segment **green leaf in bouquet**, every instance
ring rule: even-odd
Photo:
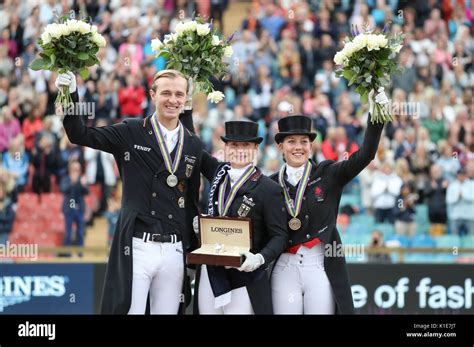
[[[84,52],[81,52],[77,55],[78,59],[83,60],[88,60],[89,58],[89,54]]]
[[[364,104],[368,102],[368,95],[366,91],[365,93],[361,94],[361,103],[365,103]]]
[[[55,65],[56,61],[56,56],[53,52],[50,56],[51,64],[54,65]]]
[[[348,86],[351,86],[356,80],[358,76],[357,75],[353,75],[353,76],[349,81]]]
[[[79,73],[82,79],[85,80],[89,77],[89,73],[87,69],[85,68],[84,68],[80,70]]]
[[[53,48],[47,48],[49,49],[44,49],[43,51],[46,55],[50,56],[51,54],[55,53],[55,49]]]
[[[46,64],[44,60],[41,58],[36,58],[31,64],[30,62],[29,68],[35,71],[42,70],[46,68]]]
[[[351,80],[351,79],[355,74],[355,72],[351,70],[343,70],[342,72],[342,76],[347,80]]]

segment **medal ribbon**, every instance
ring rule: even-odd
[[[302,199],[307,186],[309,180],[309,176],[311,169],[311,165],[309,161],[308,161],[305,167],[303,175],[298,185],[297,191],[295,196],[296,204],[294,203],[293,199],[291,199],[289,191],[285,183],[284,178],[285,170],[285,166],[282,166],[279,173],[279,183],[283,190],[285,199],[285,203],[289,214],[295,218],[300,212],[302,205]]]
[[[242,175],[239,179],[234,185],[230,191],[226,201],[225,200],[225,196],[226,187],[230,180],[229,175],[226,176],[223,182],[219,188],[218,202],[218,208],[220,216],[224,216],[227,214],[230,207],[235,197],[237,192],[250,177],[255,171],[255,168],[251,165]]]
[[[174,162],[173,161],[167,147],[162,133],[157,120],[156,113],[151,116],[151,122],[157,141],[159,145],[160,151],[164,159],[165,166],[170,174],[174,174],[178,168],[179,164],[182,154],[184,142],[184,130],[182,125],[180,123],[179,138],[177,145],[178,147],[176,154]]]

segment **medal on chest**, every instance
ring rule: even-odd
[[[285,173],[285,165],[280,170],[278,179],[280,185],[283,189],[285,200],[285,204],[288,212],[292,217],[289,222],[288,225],[291,230],[296,231],[300,229],[302,225],[301,220],[297,217],[301,210],[303,197],[309,180],[309,176],[311,169],[311,165],[308,160],[304,169],[303,174],[300,180],[298,185],[296,194],[294,199],[292,199],[288,188],[285,183],[284,177]]]
[[[155,113],[151,118],[151,122],[159,147],[161,153],[163,157],[166,168],[169,173],[168,177],[166,178],[166,182],[169,187],[175,187],[178,183],[178,179],[175,173],[179,165],[181,158],[183,149],[184,141],[184,130],[182,125],[180,125],[179,133],[179,137],[177,145],[177,149],[176,154],[174,160],[172,159],[165,142],[164,137],[159,126]]]

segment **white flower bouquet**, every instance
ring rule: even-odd
[[[352,38],[346,37],[344,48],[335,54],[334,61],[338,67],[335,73],[339,76],[343,76],[348,82],[348,86],[355,85],[355,89],[361,96],[362,102],[367,102],[370,90],[378,91],[380,87],[385,87],[389,84],[392,75],[401,71],[397,63],[397,55],[400,51],[404,37],[401,33],[391,35],[387,35],[388,25],[386,25],[381,34],[372,34],[368,27],[364,26],[364,32],[360,33],[355,25],[351,28]],[[386,123],[392,120],[390,110],[386,107],[379,104],[375,103],[374,113],[371,118],[372,123]]]
[[[35,59],[29,66],[32,70],[44,70],[57,71],[60,73],[64,73],[68,71],[79,73],[82,78],[86,79],[89,75],[87,67],[100,63],[96,55],[101,47],[106,47],[106,42],[104,37],[97,32],[97,26],[89,24],[83,20],[69,19],[65,15],[59,19],[59,23],[48,24],[38,41],[38,43],[42,50],[40,54],[40,58]],[[64,89],[60,89],[55,104],[66,106],[71,104],[72,100],[68,88]]]
[[[176,27],[176,32],[165,36],[163,42],[158,39],[152,40],[151,46],[157,57],[164,57],[167,61],[167,68],[178,70],[190,78],[195,91],[200,91],[205,93],[210,101],[216,103],[220,101],[224,98],[224,94],[219,91],[215,91],[212,84],[209,79],[212,76],[220,78],[226,73],[228,65],[224,58],[230,58],[233,53],[232,47],[230,45],[233,35],[226,40],[221,39],[216,29],[213,28],[212,24],[207,23],[200,17],[192,21],[178,23]]]

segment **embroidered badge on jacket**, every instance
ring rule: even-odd
[[[248,206],[243,203],[242,203],[238,210],[237,215],[238,213],[239,217],[246,217],[250,211],[251,209],[252,208]]]
[[[185,174],[187,178],[191,177],[191,176],[193,169],[193,165],[191,164],[186,164]]]

